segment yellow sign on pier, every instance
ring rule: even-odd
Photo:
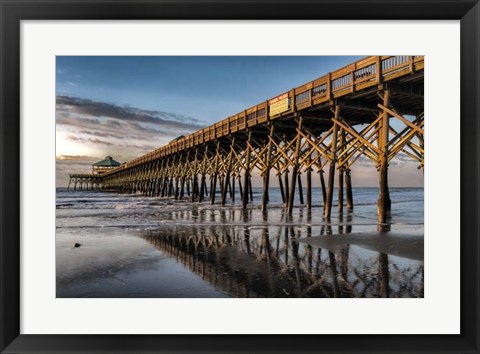
[[[269,100],[269,116],[274,116],[283,112],[287,111],[289,108],[289,104],[288,93],[286,93]]]

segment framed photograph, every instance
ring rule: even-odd
[[[475,1],[307,1],[213,2],[17,1],[1,0],[1,202],[0,353],[70,352],[75,353],[319,352],[398,352],[479,353],[478,269],[479,35],[480,5]]]

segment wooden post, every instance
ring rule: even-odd
[[[285,199],[284,203],[287,208],[288,205],[288,201],[290,200],[289,195],[289,172],[288,168],[287,168],[284,173],[284,189]]]
[[[270,127],[267,151],[266,154],[266,163],[265,172],[263,178],[263,185],[262,204],[261,209],[264,213],[267,209],[268,196],[269,184],[271,164],[271,157],[272,143],[274,128],[274,124],[270,123]]]
[[[161,189],[162,178],[160,177],[158,177],[156,183],[156,187],[154,196],[157,197],[160,195]],[[135,193],[133,192],[134,188],[134,183],[130,183],[128,187],[128,193]]]
[[[312,168],[310,167],[309,166],[306,170],[306,174],[307,192],[306,199],[307,209],[311,209],[312,207]],[[308,158],[308,161],[310,161],[310,155]]]
[[[219,174],[221,175],[218,178],[218,179],[220,186],[220,196],[222,200],[223,197],[223,192],[225,185],[225,180],[224,180],[225,178],[223,174]]]
[[[243,210],[247,208],[249,193],[248,193],[249,188],[250,166],[250,159],[251,151],[249,143],[251,142],[251,130],[249,130],[247,134],[247,141],[248,143],[246,147],[247,151],[246,153],[245,164],[245,170],[243,188],[243,193],[242,204]]]
[[[253,202],[253,191],[252,182],[252,178],[249,174],[248,183],[249,181],[249,189],[250,201]]]
[[[208,157],[208,144],[205,149],[203,159],[201,171],[201,177],[199,198],[199,202],[202,202],[206,193],[206,165]]]
[[[155,186],[155,178],[152,177],[150,180],[149,193],[149,197],[153,197],[154,190]],[[125,188],[125,185],[124,186]]]
[[[205,181],[205,175],[202,170],[202,172],[200,180],[200,187],[199,198],[199,202],[202,202],[205,194],[206,185],[205,187],[206,182]]]
[[[291,187],[289,191],[288,210],[288,214],[291,215],[293,211],[295,188],[297,178],[299,163],[299,158],[301,142],[301,135],[297,131],[296,138],[296,144],[294,154],[294,162],[292,170]],[[303,117],[300,115],[298,118],[298,130],[300,131],[302,129]]]
[[[168,179],[164,174],[162,181],[161,196],[162,198],[165,197],[166,193],[166,191]],[[138,190],[139,192],[139,184],[137,180],[135,188],[135,192],[136,194]]]
[[[195,171],[193,178],[193,189],[191,197],[191,202],[194,202],[198,193],[199,190],[198,185],[198,177]]]
[[[210,194],[210,190],[208,188],[206,178],[205,179],[204,184],[204,188],[205,196],[209,196]]]
[[[225,206],[226,202],[227,194],[227,188],[229,184],[230,176],[232,167],[232,163],[235,145],[235,138],[233,138],[231,144],[228,160],[227,169],[225,179],[224,187],[222,190],[222,206]]]
[[[280,172],[279,171],[277,175],[278,177],[278,181],[281,194],[282,200],[282,201],[285,205],[286,201],[285,193],[284,189],[282,177]]]
[[[217,146],[215,160],[214,165],[214,169],[212,178],[212,183],[210,195],[211,199],[212,206],[215,202],[216,193],[216,189],[218,174],[218,166],[220,150],[220,141],[217,141]]]
[[[341,167],[338,172],[339,173],[338,180],[338,211],[341,216],[343,214],[344,198],[344,169],[345,168]],[[345,133],[343,129],[341,127],[339,134],[339,144],[342,149],[344,144],[345,138]]]
[[[210,190],[210,200],[212,206],[215,202],[216,192],[217,179],[217,175],[215,171],[211,177]]]
[[[167,176],[167,183],[166,196],[169,197],[172,195],[173,181],[173,177]],[[141,182],[140,185],[140,191],[143,192],[144,188],[144,182]]]
[[[231,179],[229,178],[230,179],[226,179],[227,188],[227,192],[230,196],[231,199],[232,195],[232,192]]]
[[[389,118],[388,112],[383,110],[382,125],[379,133],[378,146],[381,153],[379,163],[380,161],[379,180],[379,196],[377,204],[377,208],[379,228],[383,229],[382,224],[386,223],[391,202],[390,200],[388,184],[388,162]],[[383,107],[389,107],[389,91],[385,90],[383,94]]]
[[[350,169],[346,169],[345,174],[345,178],[346,198],[346,202],[347,212],[352,212],[354,204],[353,203],[353,195],[352,190],[351,175],[351,171]]]
[[[163,184],[162,193],[162,197],[166,197],[167,196],[168,178],[166,175],[163,178]],[[141,188],[140,186],[140,182],[137,182],[137,188],[136,186],[137,192],[140,192]]]
[[[173,196],[174,192],[174,177],[172,177],[174,176],[170,177],[170,181],[169,192],[168,194],[170,197]],[[143,191],[145,191],[145,182],[143,185]]]
[[[183,199],[184,195],[185,179],[185,178],[183,175],[180,179],[178,176],[175,180],[176,180],[175,195],[175,199]],[[180,189],[179,186],[179,178],[180,180]]]
[[[229,180],[226,175],[224,178],[223,175],[220,181],[221,195],[221,202],[222,206],[225,206],[229,183],[228,182]]]
[[[325,182],[324,173],[323,169],[322,169],[318,171],[319,173],[320,180],[322,193],[322,199],[324,204],[324,208],[325,208],[326,202],[326,197],[327,195],[326,190],[326,186]]]
[[[241,173],[239,173],[238,177],[239,189],[239,193],[242,201],[243,203],[243,191],[241,179]]]
[[[231,199],[233,205],[235,202],[235,181],[236,177],[237,176],[233,175],[231,181]]]
[[[333,128],[331,144],[331,159],[329,169],[328,187],[324,213],[325,218],[330,218],[333,198],[334,181],[335,167],[336,151],[337,135],[338,127],[336,123],[333,123]],[[335,119],[338,120],[340,108],[337,104],[335,107]]]
[[[192,204],[195,200],[196,196],[198,193],[198,178],[197,174],[198,158],[198,147],[196,147],[195,150],[194,158],[192,162],[193,167],[192,170],[192,189],[191,200]]]
[[[303,190],[302,184],[301,175],[299,172],[297,176],[298,178],[298,183],[299,199],[300,205],[304,205]]]

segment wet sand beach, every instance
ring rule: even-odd
[[[268,213],[261,212],[258,204],[251,205],[245,212],[239,205],[223,207],[209,204],[111,193],[88,191],[57,190],[57,230],[56,241],[57,297],[108,297],[198,298],[207,297],[423,297],[423,189],[392,189],[392,208],[391,231],[383,234],[377,232],[375,208],[376,189],[354,189],[358,199],[353,213],[336,214],[327,222],[323,219],[321,202],[315,199],[313,209],[295,208],[292,218],[287,215],[273,192]]]

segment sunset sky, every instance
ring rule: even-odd
[[[293,57],[274,56],[268,57],[201,57],[187,56],[183,57],[57,56],[56,64],[56,183],[59,188],[68,185],[68,173],[90,173],[92,164],[110,154],[118,162],[124,162],[161,146],[177,136],[188,134],[241,111],[285,91],[335,70],[360,58],[352,56],[334,57],[303,56]],[[418,164],[400,156],[391,163],[390,186],[423,186],[423,175],[417,168]],[[353,170],[354,186],[377,186],[376,170],[370,162],[359,160]]]

